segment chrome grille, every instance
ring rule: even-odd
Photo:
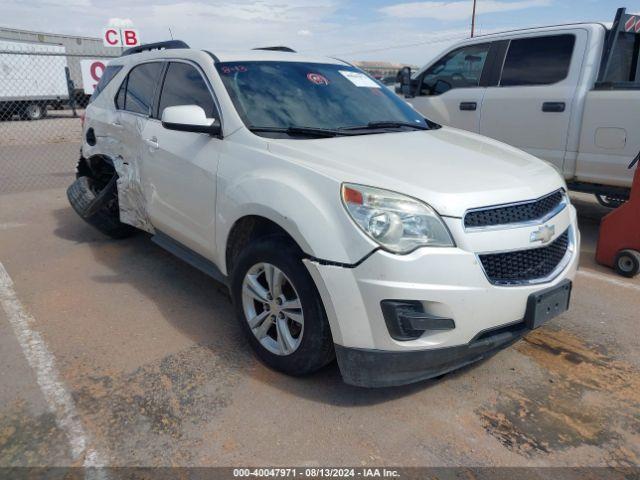
[[[539,199],[516,204],[478,209],[470,211],[465,215],[464,222],[465,228],[478,228],[519,223],[535,221],[540,221],[560,207],[564,200],[564,193],[561,189]]]
[[[566,255],[570,244],[569,229],[547,246],[519,251],[491,254],[481,254],[479,257],[485,272],[490,282],[496,285],[509,285],[526,283],[546,278],[556,270]]]

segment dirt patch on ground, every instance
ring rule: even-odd
[[[49,412],[42,413],[34,416],[26,407],[25,402],[17,402],[9,408],[3,411],[0,417],[0,467],[24,466],[38,466],[51,465],[57,461],[61,464],[70,464],[70,454],[67,447],[68,441],[63,431],[57,427],[55,415]]]
[[[509,449],[526,456],[556,452],[572,447],[606,445],[611,453],[607,463],[612,466],[634,466],[640,464],[640,372],[630,364],[614,359],[603,346],[587,344],[574,335],[556,327],[547,326],[531,333],[515,346],[516,350],[532,359],[545,370],[546,381],[528,385],[520,385],[499,393],[494,405],[481,407],[477,412],[485,429]]]
[[[197,426],[213,422],[215,417],[232,403],[232,392],[241,377],[240,373],[247,362],[247,356],[240,354],[229,355],[217,352],[209,346],[197,345],[186,350],[167,357],[156,363],[146,365],[128,374],[119,374],[85,378],[82,385],[74,390],[75,401],[90,429],[96,436],[99,443],[111,452],[111,458],[117,458],[119,464],[134,464],[138,455],[156,465],[188,464],[191,459],[189,446],[200,438]]]

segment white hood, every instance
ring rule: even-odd
[[[564,181],[554,168],[545,162],[508,145],[468,132],[444,127],[437,130],[367,135],[308,140],[269,140],[269,149],[273,154],[289,158],[342,182],[357,183],[399,192],[425,201],[444,216],[461,217],[467,209],[537,198],[565,186]]]

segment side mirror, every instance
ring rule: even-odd
[[[221,133],[221,125],[215,119],[207,118],[205,112],[200,106],[194,105],[184,105],[180,106],[166,107],[162,113],[162,124],[164,128],[171,130],[201,133],[206,133],[219,136]]]
[[[400,91],[405,97],[409,98],[413,96],[413,88],[411,76],[412,72],[410,67],[404,67],[398,72],[397,76],[400,84]]]
[[[398,81],[402,86],[410,84],[411,77],[412,71],[411,72],[411,67],[404,67],[398,71],[397,78]]]

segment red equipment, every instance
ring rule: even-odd
[[[615,269],[617,273],[627,277],[632,277],[638,274],[640,270],[640,165],[638,165],[634,177],[629,201],[624,204],[603,218],[601,223],[596,255],[597,262]],[[640,152],[629,167],[631,168],[640,161]]]

